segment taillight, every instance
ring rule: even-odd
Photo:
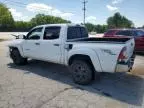
[[[127,53],[126,55],[127,48],[125,46],[121,51],[119,55],[118,60],[120,62],[124,62],[127,58]]]

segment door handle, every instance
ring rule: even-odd
[[[55,46],[60,46],[60,44],[52,44]]]
[[[40,43],[35,43],[35,45],[40,45]]]

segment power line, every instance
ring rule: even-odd
[[[89,2],[85,0],[81,3],[83,3],[83,9],[82,9],[84,12],[84,19],[83,23],[85,24],[86,11],[86,3],[87,3]]]
[[[22,8],[27,6],[28,4],[16,1],[10,0],[6,0],[8,4],[11,5],[14,4],[15,6],[22,7]],[[46,8],[42,7],[35,6],[31,6],[35,8],[34,9],[41,11],[49,12],[47,13],[52,15],[52,11],[54,10],[53,6],[50,10],[49,8],[50,11],[46,10]],[[60,11],[64,13],[66,12]],[[13,3],[11,4],[8,3]],[[5,4],[6,4],[6,3],[5,2]]]
[[[12,5],[13,6],[14,5],[18,7],[25,8],[28,4],[22,2],[11,0],[5,0],[5,4],[3,1],[4,4]],[[53,15],[53,11],[56,10],[52,7],[51,9],[47,9],[43,7],[33,6],[32,7],[36,10],[43,11],[47,12],[48,15],[56,16],[57,15]],[[60,12],[64,13],[66,12],[62,11]],[[50,10],[50,11],[49,12],[49,10]]]
[[[28,5],[29,4],[27,4],[20,2],[10,0],[6,0],[9,5],[13,5],[8,3],[13,3],[15,6],[22,7],[22,8]],[[36,7],[38,6],[33,6],[36,10],[48,12],[50,12],[45,10],[47,9],[40,7],[42,8]]]
[[[26,4],[21,2],[10,0],[6,0],[6,1],[18,4],[23,5],[28,5]]]
[[[13,5],[18,7],[25,8],[25,6],[23,5],[14,4],[10,2],[7,2],[3,4],[5,4],[12,5],[13,7]]]

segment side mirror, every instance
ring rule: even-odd
[[[23,39],[27,39],[28,38],[24,35],[23,34]]]
[[[26,39],[26,36],[24,35],[19,35],[19,39]]]

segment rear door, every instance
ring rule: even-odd
[[[39,51],[41,52],[41,58],[44,60],[56,63],[60,63],[60,60],[62,56],[61,49],[62,45],[60,37],[61,31],[61,27],[59,26],[53,26],[51,27],[46,27],[44,31],[44,35],[42,40],[41,43],[41,47]]]

